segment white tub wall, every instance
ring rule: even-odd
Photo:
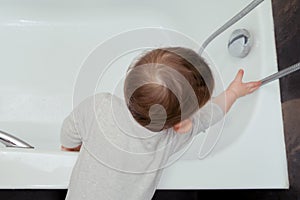
[[[211,5],[217,5],[221,8],[228,6],[227,2],[216,1],[208,5],[200,5],[195,1],[189,2],[188,9],[180,9],[188,6],[181,1],[168,1],[162,2],[149,1],[135,1],[134,4],[122,1],[105,1],[101,2],[93,1],[88,5],[78,1],[67,6],[69,1],[62,2],[46,1],[41,2],[31,1],[15,1],[16,3],[9,1],[3,1],[4,6],[0,8],[2,15],[0,30],[2,47],[0,51],[1,56],[0,66],[8,66],[0,78],[0,91],[7,96],[1,100],[0,109],[0,121],[28,121],[59,122],[70,110],[70,102],[76,76],[83,61],[94,47],[103,41],[118,33],[139,27],[156,27],[160,26],[181,31],[197,41],[202,41],[216,28],[223,24],[224,20],[228,19],[246,5],[249,1],[233,1],[234,5],[231,12],[210,12],[217,8]],[[220,40],[229,35],[225,34],[220,36]],[[209,16],[199,18],[199,13],[203,16]],[[199,23],[199,29],[194,27]],[[116,9],[116,5],[122,6]],[[223,54],[226,55],[226,47]]]
[[[77,158],[77,153],[52,152],[46,151],[40,151],[24,149],[6,149],[0,151],[0,163],[1,173],[0,188],[3,189],[66,189],[68,185],[72,167],[75,163]]]
[[[95,46],[114,35],[124,31],[140,27],[163,27],[177,30],[199,41],[203,41],[209,34],[223,23],[224,19],[228,19],[249,2],[235,0],[232,12],[218,12],[218,16],[212,12],[214,5],[226,6],[228,4],[216,1],[212,4],[199,6],[196,0],[188,3],[188,10],[183,10],[187,5],[181,1],[166,1],[162,2],[150,1],[136,1],[132,3],[121,1],[89,1],[89,3],[78,1],[42,1],[32,1],[2,1],[0,9],[1,16],[0,23],[0,40],[1,44],[0,53],[0,65],[4,71],[0,74],[0,90],[3,96],[0,100],[0,120],[3,129],[23,137],[23,131],[19,132],[24,123],[53,124],[58,127],[64,118],[72,108],[72,93],[77,74],[83,61]],[[195,29],[195,24],[202,24],[203,28]],[[17,123],[19,128],[15,128],[8,122]],[[199,13],[203,16],[212,16],[207,18],[198,17]]]

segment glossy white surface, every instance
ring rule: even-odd
[[[152,1],[122,1],[118,0],[86,1],[44,1],[30,0],[25,2],[18,0],[5,0],[0,2],[0,93],[0,129],[16,135],[37,148],[33,150],[8,149],[0,145],[0,188],[66,188],[71,171],[77,154],[60,152],[59,133],[62,120],[72,110],[72,93],[76,76],[83,61],[98,44],[121,32],[142,27],[162,27],[176,30],[192,38],[200,43],[235,14],[251,2],[238,0],[218,1],[193,0],[188,2],[178,0]],[[164,171],[159,189],[176,189],[263,188],[289,188],[281,109],[279,85],[278,81],[265,86],[259,92],[238,101],[227,116],[221,138],[212,152],[204,159],[197,159],[197,154],[206,134],[201,134],[182,158]],[[277,71],[271,0],[265,0],[265,2],[211,43],[207,49],[208,60],[218,69],[226,87],[240,67],[245,68],[245,81],[260,79]],[[227,51],[228,40],[233,30],[243,28],[252,32],[254,43],[251,52],[245,59],[232,58]],[[218,125],[208,131],[212,134],[218,130]],[[123,73],[126,69],[112,71]],[[116,77],[108,77],[112,83]],[[220,87],[217,82],[217,94]]]

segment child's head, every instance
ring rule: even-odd
[[[197,53],[190,49],[178,47],[162,48],[153,50],[141,56],[130,68],[125,79],[124,92],[126,103],[134,119],[141,125],[152,131],[157,132],[172,127],[183,120],[189,117],[206,103],[210,99],[214,84],[212,73],[209,67],[201,57]]]

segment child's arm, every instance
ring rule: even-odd
[[[231,83],[227,89],[222,93],[220,95],[213,99],[213,102],[220,106],[220,107],[226,114],[230,109],[231,107],[237,99],[241,97],[249,94],[253,92],[258,89],[261,85],[261,82],[259,81],[244,83],[243,84],[242,80],[244,73],[244,71],[240,69],[235,78]]]
[[[61,145],[61,150],[66,151],[79,151],[81,146],[82,142],[79,132],[78,128],[78,120],[80,119],[76,119],[75,115],[76,110],[74,110],[64,121],[61,129],[61,133],[60,137],[62,146]]]
[[[212,100],[213,104],[208,104],[204,106],[192,116],[192,118],[186,123],[190,123],[192,128],[190,130],[192,134],[173,134],[175,142],[174,143],[174,153],[183,147],[182,146],[191,141],[193,136],[205,130],[210,126],[215,124],[223,118],[225,113],[227,113],[236,100],[240,97],[244,96],[253,92],[258,89],[261,85],[260,81],[244,83],[242,81],[244,71],[240,69],[235,78],[226,90],[218,96]],[[186,131],[187,133],[190,131]]]
[[[76,151],[74,152],[79,151],[80,151],[81,147],[81,145],[78,146],[74,148],[67,148],[63,146],[61,146],[61,150],[64,151]]]

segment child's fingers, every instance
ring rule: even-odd
[[[256,82],[252,82],[246,83],[246,84],[248,88],[259,87],[261,86],[261,82],[259,81],[254,81]]]
[[[259,89],[260,86],[255,86],[257,87],[254,87],[249,90],[249,93],[252,93],[258,89]]]
[[[257,82],[253,82],[245,83],[247,88],[248,88],[248,94],[252,93],[256,90],[261,86],[261,82],[259,81],[255,81]]]
[[[78,146],[73,148],[69,148],[62,146],[61,145],[61,150],[64,151],[79,151],[81,147],[81,145]]]
[[[243,82],[242,81],[244,73],[244,70],[240,69],[237,74],[234,80],[235,81]]]
[[[255,82],[253,82],[251,83],[250,92],[251,93],[260,88],[261,84],[261,82],[259,81]]]

